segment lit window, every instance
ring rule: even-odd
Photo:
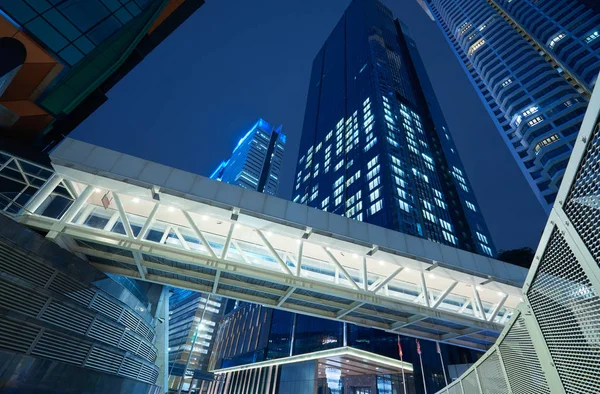
[[[589,43],[597,39],[600,35],[600,33],[597,31],[595,31],[589,35],[585,38],[585,42],[588,43]]]
[[[442,232],[444,237],[446,240],[447,241],[455,245],[459,244],[458,243],[458,239],[453,235],[443,230]]]
[[[369,214],[372,215],[379,211],[383,208],[383,200],[380,200],[376,202],[369,207]]]
[[[457,29],[457,36],[459,37],[467,31],[472,27],[472,24],[470,22],[466,21],[465,20]]]
[[[378,156],[376,156],[370,160],[367,164],[367,169],[369,170],[375,165],[378,163]]]
[[[369,183],[369,190],[373,190],[375,188],[380,185],[380,177],[378,176],[375,178],[370,182]]]
[[[488,243],[487,239],[488,238],[479,232],[476,232],[477,236],[479,240],[486,244]]]
[[[566,34],[561,32],[561,33],[558,34],[551,39],[548,45],[551,49],[555,47],[554,46],[566,36]]]
[[[322,145],[322,142],[318,144],[315,150],[315,152],[317,152],[321,149]]]
[[[539,116],[531,120],[527,123],[529,127],[531,127],[542,122],[543,121],[543,117],[541,116]]]
[[[434,198],[435,201],[438,206],[443,209],[447,209],[447,204],[441,200],[437,198]]]
[[[407,212],[410,212],[411,206],[407,203],[401,200],[398,200],[399,207],[403,210]]]
[[[437,217],[429,212],[425,210],[422,210],[423,216],[428,220],[434,223],[437,223]]]
[[[333,131],[330,131],[327,135],[325,140],[327,141],[332,137],[333,133]]]
[[[326,197],[326,198],[322,200],[321,204],[321,208],[326,208],[329,203],[329,197]]]
[[[333,187],[334,189],[341,185],[342,184],[344,180],[344,176],[343,175],[340,177],[334,182]]]
[[[509,85],[513,82],[511,78],[506,79],[508,80],[503,81],[501,85],[502,87],[503,88]]]
[[[438,190],[434,188],[431,189],[434,191],[435,196],[441,199],[443,199],[443,194]]]
[[[440,225],[445,229],[451,232],[453,232],[453,228],[451,224],[448,222],[442,219],[440,219]]]
[[[374,176],[378,175],[380,171],[380,167],[381,166],[377,165],[372,170],[367,173],[367,180],[371,180]]]
[[[364,151],[365,152],[369,151],[375,144],[377,142],[377,138],[375,137],[365,146]]]
[[[477,212],[477,210],[475,206],[475,205],[468,201],[465,201],[468,208],[475,212]]]
[[[485,245],[480,243],[480,245],[483,251],[490,256],[493,257],[493,255],[492,251],[489,247]]]
[[[336,207],[341,204],[342,200],[343,195],[342,197],[341,195],[337,197],[336,197],[334,201],[334,206]]]
[[[396,189],[399,196],[406,200],[408,200],[408,197],[406,191],[401,188],[397,187]]]
[[[468,51],[468,55],[471,56],[474,52],[485,44],[485,39],[481,38],[472,45],[471,46]]]
[[[536,156],[540,151],[541,149],[559,140],[560,140],[560,136],[557,134],[555,134],[551,136],[547,138],[546,138],[535,145],[534,149]]]
[[[430,211],[433,211],[434,207],[433,206],[429,201],[422,199],[422,204],[423,202],[424,207]]]
[[[334,169],[334,171],[336,171],[341,168],[344,164],[344,160],[343,159],[339,161],[336,165]]]
[[[531,107],[522,113],[523,117],[527,117],[537,112],[538,112],[539,108],[537,106]]]
[[[380,192],[381,188],[378,188],[369,195],[369,201],[372,202],[376,200],[380,197]]]

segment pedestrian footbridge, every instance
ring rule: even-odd
[[[67,139],[51,154],[52,166],[46,168],[0,151],[0,176],[14,183],[16,192],[0,196],[0,210],[26,225],[43,232],[105,272],[267,305],[275,308],[382,329],[391,332],[486,351],[495,341],[521,300],[526,270],[500,261],[407,235],[224,183],[72,139]]]

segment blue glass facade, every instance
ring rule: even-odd
[[[230,159],[221,163],[209,178],[240,186],[251,190],[255,190],[276,196],[278,190],[280,174],[286,138],[282,131],[282,126],[275,128],[260,118],[249,131],[240,140],[234,149]]]
[[[498,5],[535,40],[544,46],[563,68],[567,69],[591,90],[596,81],[600,68],[600,14],[578,0],[555,0],[542,2],[531,0],[516,1],[512,0],[496,0]]]
[[[294,201],[359,220],[479,253],[494,256],[495,250],[472,190],[412,39],[387,8],[376,0],[354,0],[317,55],[313,63],[295,183]]]
[[[72,66],[82,59],[114,33],[124,27],[125,24],[137,16],[152,3],[163,0],[88,0],[84,1],[76,0],[0,0],[0,10],[23,27],[27,32],[36,37],[51,51],[56,54],[67,65]]]
[[[440,28],[446,37],[495,123],[501,135],[544,209],[549,212],[554,201],[588,102],[588,93],[600,65],[598,57],[600,45],[594,37],[599,24],[598,15],[577,1],[558,0],[539,2],[524,0],[465,0],[428,0],[428,5]]]

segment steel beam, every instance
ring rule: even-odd
[[[334,264],[342,273],[354,288],[359,291],[361,290],[354,280],[340,263],[327,248],[323,248],[323,249]]]

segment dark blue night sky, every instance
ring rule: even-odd
[[[109,101],[73,132],[72,137],[192,172],[208,176],[220,162],[228,156],[237,142],[260,116],[272,124],[282,124],[288,137],[280,193],[281,197],[290,199],[312,60],[351,0],[306,0],[302,1],[256,0],[252,2],[225,0],[208,0],[197,12],[109,93]],[[384,0],[386,5],[411,28],[488,225],[498,250],[537,245],[546,217],[440,31],[414,0]]]

